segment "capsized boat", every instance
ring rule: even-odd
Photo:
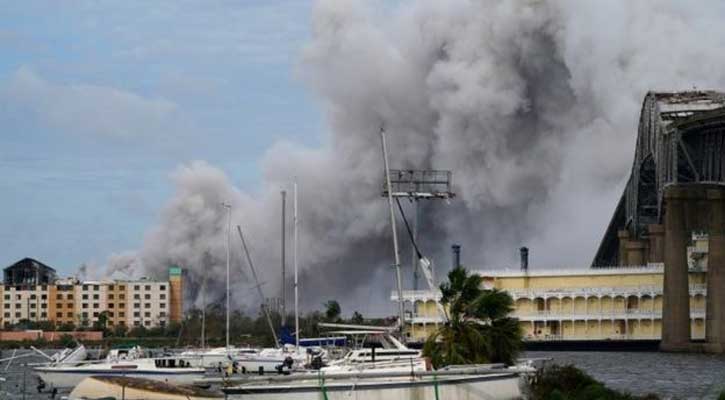
[[[224,397],[221,393],[213,392],[190,386],[173,385],[148,379],[120,376],[93,376],[83,379],[73,390],[67,399],[72,400],[108,399],[110,398],[130,400],[216,400]]]

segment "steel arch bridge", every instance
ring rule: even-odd
[[[649,92],[645,97],[641,112],[634,161],[628,182],[594,258],[592,266],[612,266],[626,264],[620,257],[621,249],[620,237],[626,236],[627,240],[647,243],[650,226],[662,223],[664,214],[663,203],[664,190],[668,185],[685,183],[692,184],[710,184],[725,185],[725,93],[710,91],[689,91],[685,92]],[[643,261],[656,262],[662,261],[649,259],[645,256]]]

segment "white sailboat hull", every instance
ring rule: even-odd
[[[407,378],[399,379],[362,379],[324,384],[318,381],[284,385],[246,385],[224,389],[227,399],[248,400],[317,400],[324,398],[331,400],[406,400],[410,399],[421,400],[451,399],[462,400],[505,400],[522,399],[521,380],[517,374],[503,373],[497,374],[432,378],[416,379]]]

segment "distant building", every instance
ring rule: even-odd
[[[627,340],[660,339],[662,330],[663,285],[664,271],[663,264],[653,264],[645,266],[637,266],[567,270],[523,270],[474,271],[482,277],[484,288],[496,288],[508,292],[515,300],[513,317],[517,317],[526,341],[565,340]],[[416,291],[404,291],[403,298],[413,308],[406,317],[406,333],[411,341],[424,341],[445,319],[439,313],[435,302],[441,298],[438,291],[420,290]],[[705,339],[705,309],[707,292],[705,281],[706,267],[699,264],[690,271],[690,310],[691,336],[695,339]],[[393,292],[390,300],[397,301],[397,292]]]
[[[91,326],[105,315],[108,327],[120,325],[130,328],[143,326],[147,328],[164,326],[170,322],[177,322],[182,319],[183,301],[183,291],[182,270],[176,266],[169,269],[169,281],[157,281],[144,278],[137,280],[119,280],[79,281],[75,279],[56,279],[55,270],[37,261],[26,258],[4,270],[5,283],[0,288],[0,326],[5,327],[26,320],[37,322],[51,321],[57,324],[71,323],[77,326]]]

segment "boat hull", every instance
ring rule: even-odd
[[[200,379],[204,376],[203,372],[193,371],[137,371],[123,370],[101,369],[87,369],[79,370],[61,369],[49,367],[50,368],[36,368],[35,371],[42,381],[51,386],[57,388],[73,388],[86,378],[93,376],[119,376],[137,378],[143,378],[171,384],[184,385],[192,385],[195,381]]]
[[[69,400],[112,398],[130,400],[218,400],[224,397],[219,393],[213,393],[192,387],[166,384],[145,379],[121,377],[101,377],[95,376],[85,379],[75,387],[69,396]]]
[[[362,380],[324,384],[320,382],[310,382],[291,385],[248,385],[223,389],[228,399],[261,400],[317,400],[324,398],[331,400],[401,400],[405,399],[426,400],[446,399],[467,400],[491,399],[502,400],[522,399],[521,378],[516,374],[498,374],[478,375],[459,377],[447,377],[411,380],[410,378],[381,380],[372,379],[366,382]]]

